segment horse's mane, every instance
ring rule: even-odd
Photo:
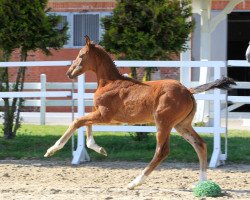
[[[104,47],[103,47],[99,45],[96,45],[94,46],[101,50],[104,54],[106,54],[112,62],[115,67],[119,73],[120,74],[119,70],[118,70],[116,65],[114,61],[110,55],[111,54],[107,52]],[[121,75],[123,76],[122,73]]]
[[[122,74],[120,72],[117,68],[117,67],[114,61],[110,55],[105,49],[105,48],[99,45],[95,44],[95,47],[100,50],[100,54],[101,52],[104,56],[105,55],[106,58],[110,58],[107,60],[110,60],[110,63],[111,61],[114,68],[120,75],[123,80],[128,80],[138,84],[143,84],[142,82],[130,77],[125,76]]]

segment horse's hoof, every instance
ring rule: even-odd
[[[134,181],[130,183],[127,185],[127,187],[129,190],[133,190],[136,189],[134,188],[143,184],[143,182],[139,183],[135,183]]]
[[[45,152],[47,153],[43,156],[46,157],[50,157],[52,154],[48,152]]]
[[[54,153],[54,151],[50,149],[49,148],[44,156],[45,157],[49,157],[53,155]]]
[[[127,186],[127,189],[132,190],[135,188],[135,185],[131,183],[130,182]]]
[[[102,147],[100,149],[100,154],[103,154],[101,155],[107,156],[107,154],[106,150]]]
[[[127,188],[130,190],[132,190],[136,187],[142,185],[145,181],[147,176],[144,175],[142,174],[137,177],[131,182],[127,185]]]

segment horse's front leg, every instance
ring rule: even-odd
[[[86,134],[87,137],[86,142],[87,147],[103,155],[107,156],[107,154],[106,150],[102,147],[101,147],[98,145],[96,143],[93,137],[92,132],[92,125],[88,125],[87,127]]]
[[[74,120],[66,131],[62,136],[53,146],[49,148],[44,156],[44,157],[48,157],[52,155],[57,151],[64,147],[64,146],[70,138],[75,131],[77,129],[82,126],[90,126],[93,124],[97,123],[101,123],[108,122],[107,118],[103,117],[103,116],[100,111],[97,110],[97,111],[91,113],[86,116],[78,118],[79,119]]]
[[[48,157],[51,156],[57,151],[61,149],[62,149],[69,139],[73,134],[77,128],[75,122],[76,121],[72,122],[66,131],[63,135],[54,145],[49,148],[44,156],[44,157]]]

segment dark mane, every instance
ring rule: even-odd
[[[121,76],[122,80],[126,80],[131,81],[138,84],[143,84],[142,82],[130,77],[125,76],[122,74],[120,72],[117,68],[117,67],[114,61],[108,52],[101,46],[96,44],[95,47],[100,50],[100,51],[104,56],[105,54],[107,58],[108,57],[112,63],[112,64],[116,70]]]

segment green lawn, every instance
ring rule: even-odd
[[[23,125],[19,131],[15,139],[11,140],[7,140],[3,139],[3,133],[0,131],[0,159],[57,159],[61,160],[66,159],[71,159],[71,139],[65,147],[50,158],[42,158],[47,149],[56,142],[56,141],[66,129],[66,126],[49,126],[27,125]],[[92,160],[108,160],[145,161],[149,161],[153,157],[155,146],[155,137],[152,133],[145,141],[134,141],[129,133],[125,133],[113,132],[109,133],[103,132],[94,132],[95,139],[98,144],[106,149],[108,153],[108,157],[103,156],[96,153],[91,150],[88,150]],[[250,131],[245,131],[233,130],[228,133],[228,162],[243,163],[250,163]],[[192,147],[177,134],[172,134],[171,139],[171,153],[167,160],[182,162],[197,162],[197,157]],[[202,134],[203,139],[207,142],[208,148],[209,160],[212,153],[213,135]]]

